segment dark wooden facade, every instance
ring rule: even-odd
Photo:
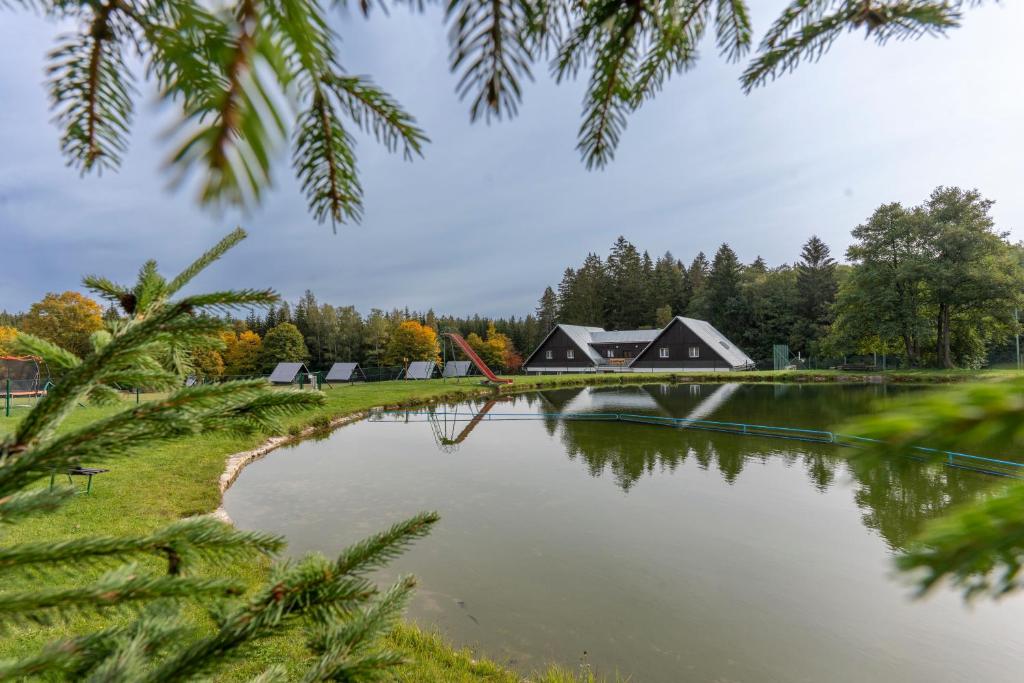
[[[646,342],[641,342],[631,343],[627,342],[613,343],[596,343],[590,344],[601,356],[602,362],[606,363],[613,359],[624,359],[629,360],[637,356],[646,346]],[[612,355],[607,355],[610,350]]]
[[[528,359],[524,365],[540,368],[549,367],[585,368],[594,366],[594,361],[585,349],[576,344],[568,334],[557,326]],[[567,353],[570,349],[575,357],[571,359],[567,358]],[[551,351],[552,358],[547,358],[547,351]]]
[[[676,317],[633,362],[631,367],[656,370],[661,368],[712,369],[731,369],[731,365],[711,346],[705,342],[684,323]],[[661,348],[668,348],[668,358],[661,358]],[[690,356],[690,348],[697,348],[697,358]]]

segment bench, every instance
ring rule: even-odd
[[[85,491],[81,493],[87,494],[91,493],[91,489],[93,477],[96,475],[108,472],[109,469],[85,467],[73,467],[68,469],[65,473],[69,480],[69,484],[73,483],[72,476],[82,476],[87,477],[87,483]],[[56,470],[51,473],[50,488],[52,489],[55,484]]]

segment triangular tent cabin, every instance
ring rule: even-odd
[[[472,362],[467,360],[461,361],[449,361],[445,363],[442,375],[444,378],[463,377],[468,376],[472,369]]]
[[[429,379],[433,376],[436,365],[434,361],[415,361],[410,363],[405,373],[405,379],[417,380],[424,379]]]
[[[332,365],[325,378],[325,382],[330,383],[334,383],[351,382],[359,380],[365,381],[366,377],[358,363],[348,362],[339,362]]]
[[[280,385],[293,384],[301,373],[307,373],[309,372],[304,363],[298,362],[280,362],[274,369],[269,378],[270,383]]]

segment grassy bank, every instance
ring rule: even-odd
[[[138,534],[148,532],[180,517],[210,512],[218,507],[220,500],[218,481],[228,455],[253,448],[267,439],[268,434],[241,437],[221,434],[208,434],[143,451],[111,464],[111,471],[97,478],[92,496],[80,496],[55,514],[40,517],[6,530],[5,543],[112,534]],[[824,371],[794,372],[741,373],[725,376],[719,373],[574,375],[518,377],[513,385],[495,389],[481,386],[476,380],[408,382],[391,382],[334,387],[325,391],[326,405],[291,421],[291,431],[377,406],[404,407],[429,401],[450,400],[560,386],[632,384],[667,381],[681,382],[734,380],[764,382],[804,382],[869,381],[868,375]],[[395,644],[408,654],[411,663],[400,672],[400,681],[518,681],[520,677],[495,663],[475,659],[471,653],[452,649],[437,636],[404,625],[394,636]],[[85,612],[55,626],[14,629],[0,641],[0,658],[32,652],[45,642],[66,633],[78,633],[127,617]],[[301,637],[281,637],[268,640],[236,664],[227,680],[245,680],[275,661],[295,665],[304,656]],[[916,372],[871,373],[893,382],[944,382],[974,380],[1015,374],[1011,372]],[[116,409],[85,407],[74,410],[65,426],[81,426]],[[266,574],[265,562],[231,567],[230,574],[254,584]],[[88,568],[76,577],[48,577],[49,582],[78,582],[95,577],[100,570]],[[534,675],[531,680],[552,682],[570,680],[566,672],[552,671]],[[16,407],[11,418],[0,417],[0,433],[9,432],[26,409]],[[14,590],[22,579],[9,577],[7,588]]]

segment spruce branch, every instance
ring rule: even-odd
[[[293,166],[316,219],[321,223],[329,218],[336,233],[337,224],[349,219],[357,221],[361,218],[362,206],[362,189],[358,179],[353,148],[355,142],[344,127],[334,107],[321,90],[314,95],[310,109],[300,115],[296,132],[293,159]]]
[[[241,227],[237,227],[218,243],[193,262],[173,279],[165,288],[164,295],[168,297],[175,294],[201,272],[218,260],[229,250],[246,238],[247,234]],[[264,302],[265,304],[276,303],[276,299]]]
[[[332,75],[324,78],[324,84],[335,97],[341,110],[364,132],[370,133],[391,153],[401,148],[405,160],[412,160],[414,156],[422,156],[423,147],[429,140],[421,129],[417,127],[415,119],[398,104],[390,95],[373,84],[367,77],[359,76]]]
[[[877,44],[884,44],[890,40],[907,40],[929,35],[942,35],[949,29],[959,26],[960,13],[956,5],[930,0],[907,0],[889,3],[875,3],[862,0],[845,0],[835,11],[800,24],[796,15],[801,10],[813,14],[822,11],[824,3],[798,2],[791,6],[768,34],[756,59],[750,63],[741,78],[743,89],[748,93],[757,87],[793,70],[801,63],[819,60],[843,32],[864,28],[867,38],[873,38]]]
[[[487,120],[516,116],[522,96],[520,78],[533,79],[530,67],[533,57],[529,43],[531,11],[527,0],[450,0],[445,15],[449,22],[450,68],[453,73],[461,73],[456,88],[461,99],[474,95],[470,110],[470,118],[473,122],[482,116]]]
[[[0,571],[69,571],[81,565],[94,565],[102,561],[119,560],[138,554],[156,555],[168,561],[168,574],[179,575],[186,571],[189,563],[202,559],[210,560],[235,561],[251,558],[255,554],[274,555],[285,546],[281,537],[258,532],[243,532],[208,516],[179,521],[151,534],[137,537],[99,537],[77,538],[56,542],[32,542],[0,547]]]
[[[715,21],[717,37],[717,44],[721,53],[730,61],[735,62],[742,58],[749,51],[752,40],[752,27],[747,6],[744,0],[717,0]]]
[[[66,487],[50,489],[40,489],[32,491],[20,491],[0,497],[0,523],[9,524],[20,521],[24,518],[36,514],[55,511],[69,500],[74,494],[74,490]],[[0,444],[0,453],[4,453],[4,448]]]
[[[61,45],[51,52],[48,73],[52,107],[56,113],[55,120],[64,131],[61,146],[71,165],[76,166],[84,173],[96,168],[117,167],[126,148],[133,107],[132,99],[135,94],[131,73],[123,59],[125,48],[123,37],[127,33],[112,2],[94,4],[87,31],[82,35],[65,36]]]
[[[78,609],[100,609],[163,599],[193,598],[204,595],[214,597],[228,597],[241,594],[243,586],[235,581],[215,578],[168,576],[141,576],[135,566],[129,565],[105,574],[95,582],[84,586],[69,588],[37,588],[29,590],[0,593],[0,619],[13,620],[23,620],[29,617],[44,618],[44,613],[51,610],[59,610],[63,613]]]

